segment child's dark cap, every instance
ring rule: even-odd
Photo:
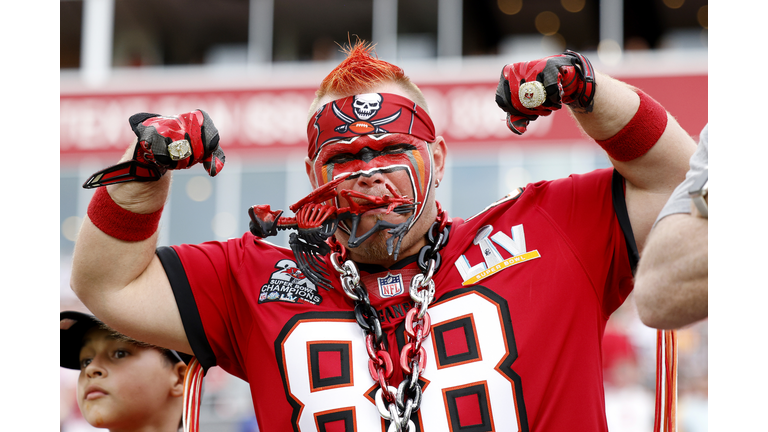
[[[82,346],[83,337],[91,328],[104,326],[103,323],[91,315],[75,311],[62,311],[60,314],[60,366],[69,369],[80,370],[80,350]],[[164,352],[174,364],[183,360],[187,364],[191,356],[184,354],[180,354],[173,350],[164,350]]]

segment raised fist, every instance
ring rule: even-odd
[[[90,188],[132,181],[156,181],[169,169],[186,169],[201,161],[209,176],[215,176],[223,167],[226,158],[219,144],[219,134],[208,114],[200,109],[191,112],[169,117],[146,113],[139,113],[130,117],[129,122],[132,129],[138,138],[132,159],[97,172],[86,181],[83,187]]]
[[[525,132],[529,123],[541,116],[546,116],[566,104],[577,111],[588,112],[592,110],[596,85],[594,71],[591,64],[587,58],[578,53],[569,50],[561,54],[531,61],[504,65],[496,93],[496,104],[507,113],[507,126],[517,135]]]

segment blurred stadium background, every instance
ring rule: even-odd
[[[585,53],[600,71],[640,87],[662,103],[695,139],[708,120],[708,9],[707,0],[419,0],[280,0],[61,0],[60,8],[60,205],[61,309],[85,310],[69,288],[69,271],[74,241],[92,192],[80,187],[92,172],[116,162],[133,137],[127,118],[140,111],[174,114],[202,107],[215,120],[227,158],[224,170],[212,181],[200,168],[175,173],[172,193],[161,223],[161,244],[194,243],[237,236],[248,229],[247,207],[265,203],[284,209],[310,191],[304,172],[307,108],[320,81],[343,57],[338,45],[357,37],[374,42],[380,58],[397,63],[424,90],[438,130],[449,142],[448,174],[437,195],[449,215],[468,218],[512,189],[532,181],[557,178],[610,165],[600,149],[584,137],[565,111],[535,121],[526,136],[516,137],[507,130],[493,96],[502,65],[555,54],[566,48]],[[610,428],[620,431],[651,431],[655,369],[655,331],[639,323],[631,296],[609,323],[605,339],[606,403]],[[705,321],[679,331],[679,431],[707,431],[708,379],[708,327]],[[243,432],[256,431],[248,385],[214,367],[206,377],[201,422],[202,431]],[[74,398],[77,373],[61,369],[61,431],[70,432],[95,430],[82,420]],[[278,237],[276,243],[287,244],[286,237]]]

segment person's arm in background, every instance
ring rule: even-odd
[[[680,184],[659,216],[640,260],[635,278],[635,300],[641,321],[647,326],[660,329],[670,329],[679,328],[707,318],[708,314],[708,219],[699,212],[687,193],[695,181],[708,168],[708,127],[701,132],[701,140],[696,152],[690,161],[690,168],[685,181]]]
[[[700,217],[694,207],[695,214],[676,214],[668,216],[659,222],[653,229],[639,263],[635,281],[635,300],[641,321],[647,326],[660,329],[670,329],[679,328],[706,318],[708,313],[708,224],[707,219]]]

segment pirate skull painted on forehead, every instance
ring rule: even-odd
[[[404,186],[395,192],[411,197],[415,202],[415,209],[401,226],[393,230],[403,235],[414,225],[424,210],[433,180],[433,163],[428,144],[435,140],[434,126],[428,114],[414,102],[402,96],[386,93],[370,93],[357,95],[333,101],[319,108],[308,124],[309,157],[313,164],[314,180],[318,187],[346,175],[345,181],[370,181],[377,176],[402,179],[397,183]],[[340,224],[341,229],[351,235],[349,247],[355,247],[375,231],[392,228],[387,224],[378,225],[366,234],[355,233],[359,218]],[[381,187],[368,193],[372,195],[379,193],[392,194]],[[343,190],[348,183],[342,183],[339,187]],[[335,204],[341,208],[338,195]],[[353,243],[353,238],[363,239]]]

